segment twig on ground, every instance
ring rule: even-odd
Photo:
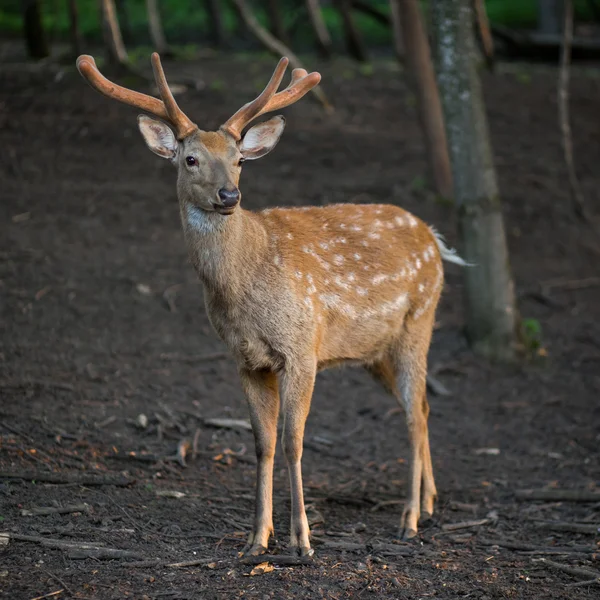
[[[488,518],[476,520],[469,520],[460,522],[444,524],[441,527],[443,531],[455,531],[457,530],[478,527],[492,523],[492,519]]]
[[[574,567],[570,565],[555,562],[551,560],[543,558],[538,559],[531,559],[535,562],[538,562],[547,565],[556,569],[577,577],[582,577],[590,579],[600,579],[600,572],[594,570],[578,567]]]
[[[45,380],[29,379],[29,380],[10,382],[0,382],[0,389],[13,388],[38,387],[52,388],[67,391],[72,391],[75,389],[73,385],[67,383],[50,380]]]
[[[261,555],[259,556],[249,556],[240,559],[239,563],[246,565],[258,565],[266,562],[271,564],[285,566],[305,565],[316,564],[313,558],[309,556],[277,555]]]
[[[376,512],[388,506],[402,504],[406,501],[398,499],[396,500],[388,500],[380,502],[376,504],[372,507],[370,509],[371,512]]]
[[[79,503],[81,504],[69,505],[62,507],[34,507],[30,509],[21,509],[21,516],[38,516],[54,514],[66,514],[78,512],[89,512],[90,506],[85,503]]]
[[[64,589],[60,589],[41,596],[37,596],[31,600],[42,600],[46,598],[48,598],[56,596],[64,592]]]
[[[46,574],[53,579],[63,586],[63,587],[69,594],[73,595],[73,591],[64,583],[65,582],[49,571],[43,569]]]
[[[96,428],[101,429],[115,422],[116,420],[116,416],[112,415],[102,421],[98,422],[95,424]]]
[[[209,418],[204,420],[204,424],[210,426],[218,428],[238,429],[243,430],[251,431],[252,429],[251,425],[249,420],[243,419],[217,418]]]
[[[600,578],[595,578],[597,579],[590,579],[583,581],[571,583],[565,586],[570,588],[573,587],[582,587],[588,585],[600,584]]]
[[[416,551],[413,547],[382,543],[363,543],[340,541],[333,541],[314,538],[315,543],[319,543],[321,547],[350,552],[374,552],[385,555],[412,555]]]
[[[575,523],[560,521],[534,521],[533,524],[535,528],[559,532],[566,532],[584,534],[590,534],[594,535],[600,533],[600,525],[593,524]]]
[[[490,539],[479,537],[477,542],[485,546],[497,546],[512,550],[520,551],[543,552],[577,553],[592,553],[596,550],[596,546],[578,546],[558,547],[538,546],[516,541],[501,539]]]
[[[525,489],[515,491],[516,498],[521,500],[544,501],[592,502],[596,502],[600,501],[600,491],[547,489]]]
[[[122,487],[128,486],[135,482],[134,480],[124,476],[97,476],[89,475],[50,473],[28,472],[0,472],[0,479],[18,479],[48,483],[61,484],[78,484],[88,486],[95,486],[112,485]]]
[[[140,554],[131,551],[104,547],[102,542],[75,542],[42,537],[17,534],[10,532],[0,532],[0,537],[6,537],[18,541],[34,543],[38,543],[46,547],[62,549],[67,551],[70,558],[78,559],[85,558],[107,559],[120,558],[141,558]]]

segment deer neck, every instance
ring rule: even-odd
[[[207,292],[217,293],[228,301],[234,302],[247,291],[252,284],[256,270],[266,258],[268,247],[267,231],[253,213],[239,208],[231,215],[227,216],[205,211],[186,201],[181,201],[180,210],[185,240],[192,263]]]

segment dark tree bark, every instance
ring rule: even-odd
[[[276,38],[289,45],[289,39],[286,30],[280,3],[280,0],[267,0],[267,11],[269,19],[271,32]]]
[[[69,16],[70,36],[73,54],[78,57],[83,51],[83,40],[79,23],[79,14],[77,0],[68,0],[67,5]]]
[[[467,322],[467,335],[475,351],[494,359],[509,360],[514,358],[518,319],[502,213],[481,86],[476,66],[472,6],[471,0],[433,0],[431,4],[438,73],[438,83],[443,105],[454,178],[454,189],[463,248],[463,257],[475,266],[465,268],[465,311]]]
[[[115,5],[117,17],[120,27],[122,34],[125,43],[130,43],[132,40],[132,33],[127,4],[127,0],[115,0]]]
[[[217,48],[223,48],[226,43],[226,37],[224,23],[221,8],[221,4],[220,0],[204,0],[204,6],[207,13],[209,26],[208,27],[209,38],[212,45]]]
[[[537,0],[538,8],[538,30],[540,33],[554,35],[559,35],[561,31],[562,23],[563,0]]]
[[[569,111],[569,90],[570,68],[571,50],[573,34],[573,0],[564,0],[564,28],[560,64],[558,91],[559,124],[562,136],[564,156],[568,174],[571,197],[575,212],[578,216],[585,220],[586,216],[584,197],[577,176],[575,167]]]
[[[101,0],[104,37],[108,55],[109,62],[114,65],[126,65],[129,61],[127,52],[123,41],[115,8],[114,0]]]
[[[331,55],[332,41],[324,20],[322,14],[319,0],[306,0],[306,6],[310,21],[316,36],[318,50],[321,56],[328,59]]]
[[[36,59],[40,59],[49,56],[49,48],[42,21],[42,17],[38,0],[22,0],[23,15],[24,35],[29,57]]]
[[[368,62],[368,55],[359,31],[352,17],[351,10],[351,0],[335,0],[335,4],[341,16],[345,40],[348,51],[351,56],[358,61],[363,62]]]
[[[453,195],[452,172],[450,161],[442,108],[435,77],[435,73],[431,57],[429,44],[423,23],[418,0],[395,0],[399,11],[405,49],[405,58],[407,62],[414,90],[418,100],[418,107],[421,124],[425,139],[431,169],[437,192],[444,198],[450,199]]]
[[[489,68],[492,69],[494,65],[494,44],[484,0],[474,0],[474,7],[478,34],[486,61]]]
[[[157,0],[146,0],[146,5],[150,34],[154,48],[159,54],[164,55],[171,54],[165,36]]]
[[[390,0],[390,8],[392,32],[393,34],[394,49],[397,59],[403,64],[405,56],[405,51],[402,30],[402,22],[400,12],[399,0]]]

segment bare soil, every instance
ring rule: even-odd
[[[185,254],[171,166],[148,152],[136,130],[135,112],[91,91],[74,70],[5,64],[0,68],[1,335],[0,345],[0,531],[134,552],[114,559],[80,557],[86,551],[15,539],[0,547],[0,598],[28,599],[63,590],[53,598],[277,598],[598,598],[599,585],[570,586],[586,578],[564,572],[546,561],[598,571],[600,499],[592,494],[587,501],[529,501],[515,494],[526,487],[600,493],[600,288],[597,281],[600,249],[598,234],[572,216],[557,124],[555,69],[506,64],[483,79],[521,314],[541,324],[541,355],[516,365],[492,365],[470,353],[463,336],[461,269],[450,264],[429,363],[452,396],[431,396],[431,446],[440,498],[435,516],[409,544],[396,540],[401,504],[406,493],[408,448],[403,419],[392,399],[360,370],[331,371],[319,375],[306,433],[304,482],[317,555],[311,565],[285,566],[257,575],[237,560],[252,519],[254,480],[253,439],[250,431],[207,426],[205,418],[248,418],[234,365],[208,324],[199,284]],[[338,110],[331,118],[309,100],[287,110],[287,132],[273,154],[245,168],[242,184],[246,208],[353,201],[398,203],[434,225],[456,245],[453,208],[436,200],[429,187],[426,160],[413,97],[402,74],[390,63],[379,63],[371,76],[342,61],[322,66],[325,88]],[[166,64],[171,80],[201,78],[207,85],[179,96],[182,107],[206,129],[216,127],[266,82],[273,60],[212,57],[197,63]],[[596,228],[600,196],[600,78],[589,68],[572,73],[572,118],[578,173]],[[278,454],[275,473],[275,554],[284,554],[289,518],[288,482],[283,460]],[[22,509],[82,504],[89,506],[75,513],[23,516]],[[179,441],[196,439],[197,453],[184,467],[174,459]],[[539,520],[584,524],[591,533],[542,529]],[[448,530],[450,524],[483,520],[483,524]],[[192,567],[164,565],[198,560]]]

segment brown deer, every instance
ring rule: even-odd
[[[257,455],[256,519],[245,552],[250,555],[265,553],[272,530],[272,480],[279,410],[283,413],[282,445],[289,472],[291,492],[290,550],[301,555],[312,555],[304,505],[301,470],[304,431],[317,371],[347,362],[361,364],[392,393],[406,412],[411,448],[409,496],[400,525],[406,539],[415,536],[420,516],[432,516],[436,494],[428,437],[426,385],[427,359],[436,308],[443,284],[442,258],[463,265],[464,261],[446,246],[434,230],[407,211],[392,205],[342,204],[318,207],[268,209],[255,213],[239,208],[241,196],[238,186],[243,161],[261,158],[276,146],[284,128],[284,118],[278,115],[249,129],[243,136],[242,129],[258,116],[293,104],[320,82],[320,75],[295,68],[289,87],[277,92],[288,62],[282,58],[265,90],[214,132],[202,131],[179,109],[169,89],[157,54],[152,55],[153,70],[162,101],[119,86],[102,77],[91,56],[81,56],[76,63],[81,74],[95,89],[109,97],[145,110],[162,120],[138,116],[139,130],[152,151],[177,166],[177,188],[181,217],[188,253],[203,285],[206,309],[212,325],[234,356],[248,402]]]

